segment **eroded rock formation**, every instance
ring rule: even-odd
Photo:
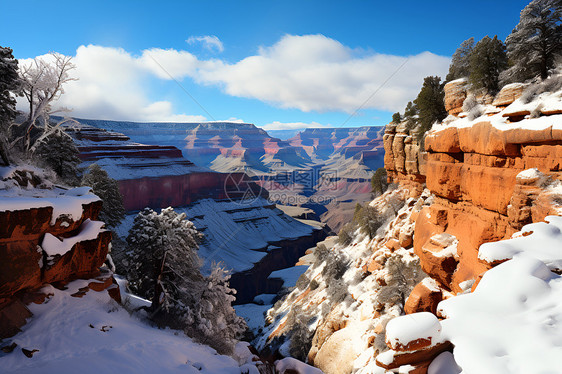
[[[106,259],[111,238],[110,231],[96,229],[102,226],[101,222],[95,222],[101,209],[101,199],[80,189],[76,192],[54,188],[42,190],[40,188],[34,196],[33,190],[26,190],[22,197],[0,189],[0,259],[0,335],[0,339],[16,334],[31,314],[25,305],[33,302],[42,303],[46,296],[39,291],[45,283],[56,284],[61,286],[77,278],[92,279],[88,288],[99,292],[107,289],[114,298],[119,299],[119,292],[110,272],[101,273],[100,268]],[[33,178],[33,169],[23,173]],[[10,176],[1,181],[6,184],[13,178]]]
[[[415,219],[414,252],[420,259],[421,268],[431,277],[419,283],[410,294],[405,306],[406,313],[427,312],[435,313],[439,302],[457,293],[474,291],[484,272],[506,259],[488,262],[478,256],[481,244],[509,238],[526,224],[541,221],[548,215],[560,215],[562,211],[562,133],[559,127],[562,117],[556,114],[562,104],[559,93],[551,94],[532,102],[518,100],[526,86],[520,84],[508,85],[498,94],[491,105],[488,98],[477,99],[485,108],[485,115],[469,120],[466,113],[462,113],[463,102],[467,95],[465,81],[457,80],[446,85],[445,105],[450,115],[464,118],[460,121],[450,117],[425,136],[425,155],[416,157],[426,160],[423,170],[427,188],[435,196],[432,204],[423,208]],[[406,168],[407,159],[412,159],[402,144],[408,135],[399,126],[389,125],[385,137],[385,164],[391,180],[408,187],[414,179],[420,180],[417,173],[411,173]],[[377,358],[378,365],[388,369],[396,369],[405,364],[414,365],[416,372],[425,373],[430,362],[442,349],[425,356],[426,347],[412,348],[405,354],[401,353],[382,355]]]

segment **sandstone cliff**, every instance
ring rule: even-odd
[[[460,373],[452,353],[459,343],[465,365],[472,368],[495,365],[493,354],[481,353],[486,363],[466,364],[468,356],[474,362],[480,359],[474,353],[483,338],[472,312],[489,322],[488,327],[509,335],[499,327],[504,324],[483,306],[489,304],[517,318],[520,309],[532,309],[532,305],[525,303],[531,293],[544,288],[548,298],[560,295],[556,283],[562,264],[554,249],[560,246],[557,216],[562,215],[562,144],[561,129],[562,91],[529,93],[522,85],[509,85],[494,98],[479,96],[469,108],[462,103],[470,94],[466,92],[466,82],[460,81],[447,86],[446,104],[451,116],[426,135],[423,146],[405,124],[388,124],[384,134],[385,164],[390,180],[400,187],[374,200],[371,205],[381,208],[390,204],[391,196],[399,196],[405,204],[396,208],[396,215],[377,230],[374,238],[370,239],[359,231],[351,234],[350,243],[327,240],[298,262],[312,265],[299,280],[295,289],[268,312],[263,334],[258,341],[258,347],[271,347],[279,354],[306,358],[327,373],[373,373],[396,372],[427,373],[429,367],[446,367],[452,373]],[[513,236],[526,240],[528,249],[534,239],[546,248],[534,248],[532,253],[541,260],[509,260],[525,249],[521,246],[500,241],[496,247],[491,242],[507,239]],[[502,294],[500,287],[506,286],[501,276],[516,277],[517,271],[522,275],[514,289]],[[507,362],[521,362],[506,339],[498,338],[498,344],[506,349]],[[404,281],[399,288],[405,297],[396,297],[396,273],[404,279],[414,280],[414,285]],[[388,321],[405,312],[408,318],[387,325]],[[558,324],[553,322],[552,334],[546,340],[559,336]],[[549,358],[557,350],[541,342]],[[548,366],[528,355],[535,368]],[[455,296],[475,291],[473,298]],[[470,346],[464,343],[463,336],[471,336]],[[481,279],[485,284],[484,291],[478,292]],[[497,265],[489,277],[482,275]],[[509,268],[498,265],[515,261]],[[451,323],[438,320],[444,317],[451,318]],[[411,275],[417,263],[421,269]],[[513,301],[520,296],[521,307]],[[557,304],[549,304],[548,310],[555,309]],[[540,325],[540,315],[532,323]]]
[[[422,209],[415,222],[414,251],[419,258],[422,269],[432,278],[433,286],[424,281],[416,286],[405,304],[405,312],[417,318],[419,312],[437,313],[439,302],[455,294],[474,291],[483,274],[491,268],[509,259],[500,252],[482,255],[482,244],[509,238],[528,224],[543,221],[547,215],[560,215],[562,211],[560,181],[562,177],[562,133],[560,129],[562,118],[558,113],[562,108],[562,92],[545,92],[530,98],[518,98],[524,93],[525,85],[517,84],[505,86],[493,101],[485,98],[477,98],[477,108],[471,108],[471,113],[463,112],[463,102],[468,95],[466,83],[461,80],[446,84],[445,105],[450,114],[442,125],[436,126],[425,136],[425,154],[416,156],[427,160],[423,169],[428,190],[435,196],[431,205]],[[389,344],[392,353],[377,356],[377,366],[397,370],[400,366],[409,364],[416,368],[416,372],[425,373],[433,358],[444,350],[452,350],[451,346],[445,339],[400,350]],[[385,142],[386,157],[384,166],[391,171],[389,178],[405,186],[411,186],[413,179],[420,181],[418,172],[408,172],[405,166],[409,160],[413,162],[415,157],[393,141]],[[410,333],[413,341],[420,341],[426,338],[428,333],[413,329]],[[392,341],[396,334],[391,333],[387,335],[387,343]],[[386,133],[394,134],[392,126]],[[450,355],[446,360],[454,363]]]

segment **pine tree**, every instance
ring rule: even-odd
[[[518,24],[506,40],[507,50],[507,55],[512,66],[502,74],[502,83],[522,82],[538,76],[543,80],[547,78],[549,72],[555,65],[557,59],[562,58],[562,2],[558,0],[534,0],[521,11],[520,20]]]
[[[235,342],[246,329],[244,320],[237,316],[231,304],[235,299],[233,290],[228,285],[229,275],[223,268],[214,265],[210,276],[204,277],[200,271],[201,261],[197,254],[198,242],[203,238],[191,222],[187,220],[185,214],[179,214],[171,208],[162,209],[160,215],[147,207],[137,215],[127,238],[129,249],[127,253],[128,271],[127,275],[133,292],[151,301],[150,318],[163,325],[184,330],[188,335],[202,343],[210,345],[222,353],[231,352]]]
[[[387,173],[385,168],[381,167],[376,170],[371,179],[371,183],[372,191],[375,195],[376,196],[382,195],[388,186],[387,181]]]
[[[418,122],[418,109],[416,105],[412,102],[411,101],[407,103],[404,114],[404,118],[403,118],[406,123],[406,127],[409,131],[410,130],[416,127]]]
[[[401,116],[399,112],[397,112],[392,115],[392,123],[397,124],[401,122]]]
[[[16,101],[13,94],[19,92],[21,85],[18,73],[18,61],[14,58],[12,48],[0,47],[0,161],[5,165],[9,165],[10,161],[8,155],[8,146],[7,142],[10,137],[10,128],[16,116]]]
[[[468,77],[470,72],[469,67],[470,64],[469,61],[470,56],[474,47],[474,38],[472,37],[464,41],[455,52],[452,57],[451,64],[449,68],[449,72],[446,78],[446,82],[462,78]]]
[[[60,129],[42,140],[34,153],[34,157],[37,161],[42,163],[50,168],[66,183],[70,185],[77,185],[79,181],[78,173],[78,165],[82,162],[78,156],[79,152],[70,136]]]
[[[472,51],[469,58],[469,81],[474,89],[483,89],[492,94],[496,93],[499,89],[499,76],[502,71],[506,69],[507,65],[507,58],[504,43],[495,36],[492,40],[489,36],[486,36],[478,42]]]
[[[418,122],[420,126],[420,130],[418,133],[419,140],[421,140],[425,134],[435,122],[443,120],[447,115],[444,105],[444,83],[441,83],[441,78],[437,76],[431,76],[424,78],[424,82],[421,90],[414,102],[418,109]]]
[[[83,177],[81,183],[82,186],[90,186],[95,194],[101,198],[103,202],[103,206],[100,215],[100,220],[104,222],[110,227],[116,227],[121,222],[125,215],[125,211],[123,203],[123,198],[119,190],[119,187],[117,181],[109,177],[106,171],[96,164],[93,164],[88,167],[88,171]]]

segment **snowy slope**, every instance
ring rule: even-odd
[[[537,256],[535,248],[543,248],[545,252],[558,253],[558,260],[562,259],[561,217],[546,217],[547,223],[526,225],[521,232],[532,232],[527,236],[516,235],[509,242],[514,246],[522,250],[510,260],[486,272],[484,276],[473,293],[458,296],[441,302],[438,307],[438,313],[448,318],[441,322],[443,337],[450,340],[455,346],[453,353],[456,361],[462,368],[464,373],[558,373],[562,354],[562,276],[550,271],[548,266],[552,261],[552,256],[546,259],[542,256]],[[481,246],[481,250],[495,247],[499,250],[504,249],[504,242],[500,241]]]
[[[200,245],[199,256],[205,259],[204,271],[209,269],[212,262],[222,262],[234,272],[238,272],[250,269],[265,256],[272,242],[297,238],[310,235],[316,228],[304,224],[287,215],[263,198],[259,198],[250,202],[245,203],[226,201],[218,201],[210,199],[201,200],[190,206],[175,208],[177,212],[185,214],[205,236],[204,242]],[[134,215],[128,215],[117,229],[118,234],[122,237],[126,237],[133,223]]]
[[[111,299],[106,292],[88,292],[81,298],[69,296],[80,288],[87,285],[87,281],[79,280],[68,284],[68,289],[63,291],[48,286],[43,290],[52,294],[48,302],[39,305],[31,304],[30,308],[34,316],[28,324],[23,327],[23,331],[2,344],[3,347],[16,342],[17,346],[11,353],[0,353],[0,373],[35,373],[80,374],[145,373],[223,373],[241,374],[240,364],[231,357],[218,355],[213,349],[196,343],[178,331],[157,329],[150,326],[133,316]],[[22,348],[32,351],[37,350],[30,359],[23,354]]]

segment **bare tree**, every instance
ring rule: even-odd
[[[66,111],[66,109],[52,110],[52,103],[58,99],[64,92],[64,84],[75,79],[70,76],[69,72],[75,68],[71,57],[56,53],[50,53],[47,58],[43,57],[37,57],[31,63],[20,66],[20,73],[22,81],[22,91],[29,104],[29,112],[26,119],[19,127],[18,136],[14,142],[21,142],[23,151],[27,154],[34,151],[36,147],[62,124],[70,120],[66,119],[54,124],[49,121],[50,116]]]

